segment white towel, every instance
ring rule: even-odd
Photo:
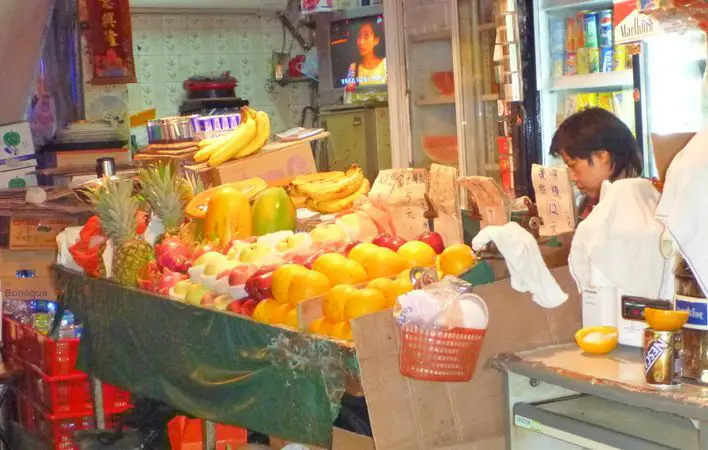
[[[510,222],[502,226],[488,226],[482,229],[472,241],[472,247],[476,252],[493,241],[506,261],[510,274],[512,287],[519,292],[531,292],[533,301],[546,308],[554,308],[565,302],[568,297],[562,290],[546,266],[535,238],[515,222]]]
[[[684,148],[674,158],[667,172],[663,194],[656,211],[656,217],[665,225],[694,274],[703,292],[708,292],[708,234],[705,230],[708,223],[708,127],[695,135]]]
[[[660,241],[664,226],[653,217],[660,195],[648,179],[625,179],[611,183],[606,181],[602,186],[600,201],[588,217],[578,225],[573,241],[569,261],[570,269],[580,291],[592,290],[603,287],[617,288],[619,293],[655,299],[672,299],[674,285],[672,271],[674,261],[665,259],[660,251]]]

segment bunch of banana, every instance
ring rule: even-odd
[[[261,111],[256,111],[244,106],[241,110],[241,124],[233,131],[223,136],[213,139],[204,140],[199,143],[200,150],[194,156],[194,160],[199,163],[208,162],[209,167],[214,167],[229,161],[249,156],[261,150],[266,143],[270,134],[270,120],[267,114]]]
[[[328,172],[296,177],[292,182],[290,188],[290,194],[296,206],[305,206],[309,209],[322,213],[337,213],[350,208],[358,197],[368,194],[370,187],[369,181],[365,178],[362,169],[357,165],[353,165],[345,172]]]

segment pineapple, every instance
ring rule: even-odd
[[[166,234],[174,235],[179,232],[180,228],[184,221],[184,208],[193,195],[193,187],[183,178],[176,175],[176,167],[172,164],[166,164],[162,163],[145,169],[141,169],[138,175],[141,186],[141,193],[153,214],[159,218],[164,226]]]
[[[113,269],[112,278],[118,283],[125,286],[136,287],[138,274],[154,257],[153,247],[136,235],[137,217],[139,206],[138,201],[133,195],[133,180],[113,180],[105,178],[104,183],[91,192],[90,196],[96,215],[100,218],[102,229],[114,244]]]

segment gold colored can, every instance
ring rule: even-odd
[[[582,48],[577,49],[576,64],[576,74],[590,74],[590,48]]]
[[[614,52],[614,71],[623,71],[628,69],[627,65],[628,53],[626,45],[616,45]]]
[[[683,335],[681,330],[673,331],[658,331],[647,327],[644,332],[644,364],[645,380],[647,384],[657,387],[664,388],[676,387],[681,384],[682,369],[681,362],[681,353],[683,349]]]

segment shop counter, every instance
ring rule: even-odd
[[[586,354],[573,344],[540,348],[527,352],[497,355],[493,362],[494,367],[504,373],[507,448],[528,450],[541,449],[654,449],[708,449],[708,388],[689,383],[668,390],[652,387],[644,382],[642,350],[638,348],[620,347],[608,355],[600,356]]]

